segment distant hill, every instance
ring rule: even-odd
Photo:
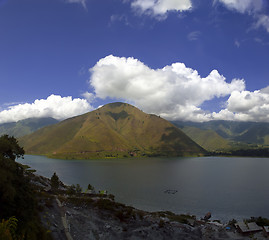
[[[204,154],[205,150],[188,137],[179,129],[169,122],[155,115],[147,114],[143,112],[131,105],[123,103],[110,103],[96,110],[83,115],[71,118],[51,126],[46,127],[20,139],[20,142],[28,154],[40,154],[58,158],[79,158],[83,159],[92,158],[115,157],[144,156],[195,156]]]
[[[186,126],[186,127],[181,128],[182,131],[197,143],[205,149],[209,151],[223,150],[231,148],[231,146],[228,140],[222,137],[214,131],[212,130],[206,130],[195,127]]]
[[[215,147],[213,146],[207,147],[201,143],[202,142],[197,139],[201,139],[203,135],[206,135],[204,131],[214,131],[218,136],[218,141],[216,137],[215,139],[222,145],[223,139],[231,143],[235,143],[250,144],[268,146],[269,144],[269,123],[249,122],[226,121],[222,120],[218,120],[216,121],[212,121],[200,123],[192,122],[183,122],[179,121],[171,122],[180,128],[188,135],[196,141],[202,146],[207,149]],[[191,127],[197,128],[197,132],[193,131],[190,134],[186,129]]]
[[[8,123],[0,124],[0,136],[6,134],[11,135],[9,136],[19,137],[32,133],[37,130],[45,126],[51,125],[56,123],[59,121],[58,120],[51,118],[28,118],[30,119],[20,120],[22,121]]]

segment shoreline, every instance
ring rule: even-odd
[[[67,186],[61,183],[60,188],[56,192],[51,190],[50,179],[33,173],[32,171],[27,173],[33,177],[31,183],[38,189],[39,195],[44,196],[39,200],[43,207],[41,218],[43,225],[50,230],[55,239],[63,239],[62,235],[68,232],[72,238],[68,239],[108,239],[139,239],[143,238],[152,239],[160,239],[169,235],[169,239],[203,239],[207,238],[218,239],[248,239],[248,237],[239,233],[233,224],[225,224],[215,220],[211,221],[198,219],[194,216],[182,214],[175,214],[169,211],[155,212],[150,212],[141,210],[116,202],[113,195],[90,193],[81,193],[67,194],[67,189],[71,186]],[[64,228],[61,220],[65,215],[67,224]],[[262,239],[263,235],[260,232],[254,235]]]
[[[100,185],[98,180],[104,181],[96,177],[87,179],[82,175],[83,180],[79,180],[79,175],[75,174],[70,177],[64,177],[63,173],[56,167],[55,170],[60,177],[66,184],[79,183],[85,190],[88,183],[91,183],[99,189],[106,189],[111,193],[115,194],[117,201],[137,208],[143,210],[152,212],[159,211],[171,211],[178,214],[182,213],[186,214],[190,213],[195,215],[200,218],[204,216],[208,211],[212,212],[212,218],[216,220],[221,220],[221,222],[226,223],[231,219],[234,218],[239,221],[252,216],[262,216],[268,218],[268,214],[264,216],[265,211],[256,211],[257,206],[253,204],[253,208],[246,208],[234,209],[233,205],[234,201],[229,201],[229,204],[224,202],[217,203],[213,195],[208,196],[212,199],[212,205],[209,199],[209,204],[198,204],[196,200],[199,194],[195,194],[194,204],[184,205],[178,203],[176,199],[181,198],[188,189],[185,189],[182,193],[181,184],[173,188],[173,185],[169,186],[165,184],[155,188],[152,192],[148,193],[141,190],[140,195],[135,192],[131,197],[124,192],[117,190],[116,186],[111,187],[106,181]],[[52,175],[53,171],[42,171],[46,162],[44,157],[40,161],[41,165],[35,160],[35,156],[29,156],[31,161],[27,162],[27,155],[25,161],[19,161],[22,163],[27,163],[34,168],[40,169],[38,166],[43,166],[38,172],[41,175],[48,177]],[[174,195],[167,195],[162,193],[169,188],[165,187],[172,187],[172,188],[180,191]],[[111,159],[103,161],[110,165],[110,161],[117,161],[119,166],[126,159],[118,160],[109,160]],[[57,160],[55,166],[61,166],[61,160]],[[128,162],[133,162],[131,166],[135,164],[135,159],[129,159]],[[50,165],[55,162],[48,159],[48,165]],[[206,157],[208,162],[211,163],[210,157]],[[71,166],[81,165],[74,162]],[[224,158],[230,163],[233,163],[228,158]],[[200,164],[203,159],[198,159],[197,160]],[[66,166],[68,166],[70,161],[66,161]],[[136,200],[135,196],[139,196],[138,200]],[[228,166],[224,160],[223,164]],[[127,192],[132,194],[132,190]],[[143,159],[139,160],[142,164]],[[150,200],[151,196],[155,199]],[[151,163],[151,159],[147,160]],[[240,162],[244,162],[243,158]],[[69,170],[68,174],[72,174]],[[89,167],[89,174],[91,172]],[[267,159],[263,161],[267,162]],[[79,160],[78,162],[84,162]],[[140,165],[144,167],[144,164]],[[221,202],[221,199],[217,200]],[[125,187],[120,189],[125,189]],[[35,164],[36,161],[38,164]],[[170,203],[175,205],[168,204]],[[140,180],[139,184],[141,184]],[[135,184],[131,186],[135,186]],[[188,199],[192,199],[188,197]]]

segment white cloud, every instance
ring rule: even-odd
[[[191,41],[195,41],[198,40],[200,35],[201,35],[201,32],[199,31],[192,31],[194,32],[190,32],[187,37],[189,37],[187,38]]]
[[[219,2],[220,2],[226,7],[231,10],[234,10],[243,14],[243,13],[247,13],[253,17],[255,22],[254,27],[255,28],[263,27],[269,34],[269,16],[265,14],[261,13],[264,11],[264,4],[265,4],[263,0],[214,0],[214,3]]]
[[[110,26],[115,23],[117,22],[121,22],[126,26],[130,26],[130,25],[127,15],[123,14],[122,15],[114,14],[115,15],[111,15],[110,20],[109,26],[110,24]]]
[[[234,45],[235,43],[235,46],[239,48],[241,44],[238,40],[235,40]]]
[[[226,7],[232,10],[235,10],[241,13],[245,13],[256,12],[261,10],[263,5],[263,0],[219,0],[219,2],[223,3]]]
[[[19,120],[35,117],[52,117],[59,120],[65,119],[71,117],[85,113],[94,109],[85,99],[81,99],[77,98],[72,99],[72,97],[62,97],[58,95],[51,95],[46,99],[40,99],[36,100],[32,103],[28,103],[20,104],[14,106],[10,106],[7,110],[0,111],[0,123],[20,121]]]
[[[237,92],[239,91],[234,91],[229,98],[227,102],[228,103],[227,108],[229,111],[234,112],[239,112],[244,113],[249,112],[249,111],[265,101],[265,94],[262,94],[258,91],[251,92],[247,91]]]
[[[77,3],[82,5],[85,10],[87,10],[87,8],[86,1],[88,0],[66,0],[67,3]]]
[[[164,15],[169,11],[180,11],[180,12],[189,10],[192,8],[192,4],[190,0],[134,0],[131,4],[132,7],[140,12],[140,13],[144,13],[155,16],[160,16]]]
[[[256,27],[264,27],[269,34],[269,16],[267,15],[259,15],[258,14],[257,19]]]
[[[93,102],[95,98],[95,95],[93,93],[89,92],[85,92],[81,95],[86,99],[87,99],[88,102]]]
[[[108,97],[127,101],[134,104],[148,113],[154,113],[170,119],[181,119],[198,121],[209,120],[211,116],[198,107],[205,101],[220,97],[228,96],[234,91],[242,91],[246,88],[243,80],[235,79],[230,83],[227,83],[225,77],[219,74],[217,70],[213,70],[207,77],[203,78],[199,75],[197,71],[187,67],[182,63],[175,63],[160,69],[151,69],[143,63],[136,59],[132,58],[117,57],[110,55],[98,61],[94,67],[90,69],[92,74],[90,81],[91,86],[95,89],[96,96],[103,99]]]
[[[260,90],[261,93],[269,94],[269,86],[267,86],[267,87]]]
[[[213,113],[213,117],[217,119],[235,120],[240,121],[246,121],[269,122],[269,87],[263,89],[252,92],[248,91],[240,91],[242,92],[236,91],[232,92],[227,102],[227,108],[223,110],[218,113]]]

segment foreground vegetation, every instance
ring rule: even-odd
[[[15,162],[15,158],[23,157],[24,151],[18,144],[16,139],[7,135],[3,135],[0,139],[0,222],[1,220],[0,229],[0,239],[4,239],[8,240],[13,239],[27,239],[31,240],[40,239],[50,239],[50,236],[40,223],[38,215],[38,206],[35,189],[30,183],[30,179],[26,175],[26,170],[24,166]]]
[[[255,148],[251,147],[249,148],[237,149],[225,150],[219,151],[215,151],[209,152],[209,155],[212,156],[230,156],[247,157],[269,157],[269,148],[259,147]]]

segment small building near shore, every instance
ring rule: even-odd
[[[263,230],[265,237],[269,238],[269,226],[265,226],[264,225]]]
[[[204,216],[203,220],[208,221],[211,217],[211,212],[209,212]]]
[[[107,195],[108,194],[107,190],[101,190],[100,189],[99,194],[103,195]]]
[[[252,234],[263,231],[263,228],[259,226],[254,222],[247,223],[245,222],[238,222],[240,223],[236,223],[235,225],[238,230],[241,234],[246,235]]]

